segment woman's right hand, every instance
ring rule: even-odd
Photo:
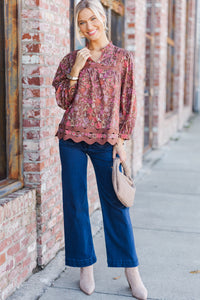
[[[78,76],[82,68],[84,67],[87,60],[90,56],[91,56],[90,51],[87,47],[84,47],[84,48],[78,51],[77,54],[75,62],[70,73],[72,77],[73,76],[79,77]]]

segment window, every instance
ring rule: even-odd
[[[21,147],[22,143],[21,141],[19,101],[19,79],[18,38],[18,5],[17,0],[10,0],[8,1],[1,1],[0,8],[1,25],[0,34],[0,48],[1,53],[0,60],[1,98],[0,105],[0,139],[1,143],[0,150],[0,198],[22,187],[23,185],[22,181],[21,162]]]
[[[145,62],[145,79],[144,102],[144,153],[150,148],[152,147],[153,131],[152,132],[153,110],[154,85],[154,49],[155,40],[154,36],[155,34],[155,1],[147,0],[146,7],[146,29]]]
[[[175,18],[175,0],[169,0],[168,3],[168,28],[167,47],[167,80],[166,84],[167,88],[166,95],[166,112],[168,112],[173,111],[174,107],[173,104],[173,100],[174,80],[174,38]]]
[[[103,5],[106,11],[107,16],[108,32],[108,39],[112,41],[114,45],[124,48],[124,9],[125,11],[124,4],[124,0],[100,0]]]
[[[74,49],[79,49],[83,48],[86,44],[85,41],[86,43],[85,39],[81,39],[82,41],[82,46],[76,37],[75,31],[74,20],[74,11],[76,4],[81,0],[71,0],[70,3],[70,47],[71,51],[76,50]]]
[[[189,18],[190,8],[190,1],[188,0],[186,0],[186,18],[185,41],[185,67],[184,90],[184,105],[188,105],[189,103],[188,95],[189,91],[188,92],[189,88],[190,84],[189,83],[189,79],[188,81],[190,74],[190,65],[189,50],[188,43],[189,45],[190,22]]]

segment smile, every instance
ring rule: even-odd
[[[97,30],[92,31],[88,32],[89,35],[94,35],[95,34]]]

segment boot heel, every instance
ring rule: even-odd
[[[128,282],[130,288],[132,292],[132,296],[137,299],[140,300],[147,300],[147,291],[142,282],[142,280],[141,283],[141,287],[143,290],[144,291],[138,290],[137,289],[137,288],[133,286],[133,288],[132,288],[129,280],[128,275],[126,272],[126,268],[124,271],[125,271],[125,275]],[[141,278],[139,279],[141,280]],[[139,276],[139,273],[138,274]]]
[[[80,285],[79,283],[80,289],[81,291],[88,295],[90,295],[94,292],[95,288],[95,284],[93,272],[93,267],[92,270],[86,269],[81,268],[80,271]]]

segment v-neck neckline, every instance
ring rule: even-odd
[[[94,60],[90,57],[87,59],[95,63],[99,63],[101,60],[106,49],[110,47],[111,45],[112,47],[112,41],[110,41],[107,45],[102,48],[101,48],[100,52],[101,50],[101,54],[99,58],[97,59],[99,60],[94,61],[96,60]],[[89,49],[87,45],[86,47]]]

